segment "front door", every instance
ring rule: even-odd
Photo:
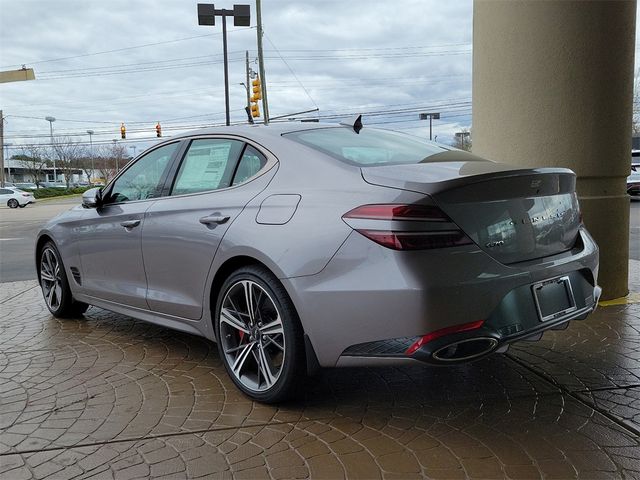
[[[114,183],[105,189],[103,205],[96,209],[88,209],[80,228],[81,286],[83,293],[101,299],[136,307],[147,309],[146,296],[147,287],[142,256],[141,243],[145,212],[153,205],[161,194],[170,164],[179,144],[175,142],[155,149],[141,157],[117,178]]]

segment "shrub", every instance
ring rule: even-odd
[[[38,199],[77,194],[81,194],[92,187],[77,187],[68,189],[58,188],[43,188],[32,190],[24,190],[32,192],[35,198]]]

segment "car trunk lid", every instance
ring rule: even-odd
[[[444,212],[483,250],[501,263],[509,264],[549,256],[569,250],[575,245],[581,221],[577,197],[575,193],[575,175],[571,170],[556,168],[523,169],[487,161],[474,160],[470,161],[431,161],[424,163],[362,168],[362,176],[368,183],[418,192],[429,195]]]

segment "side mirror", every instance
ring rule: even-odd
[[[82,204],[84,208],[95,208],[99,207],[102,203],[102,193],[100,187],[96,187],[88,190],[82,194]]]

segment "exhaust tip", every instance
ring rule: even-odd
[[[498,347],[498,341],[490,337],[478,337],[455,342],[447,345],[435,351],[432,355],[434,359],[443,362],[451,362],[466,361],[480,357],[490,353]]]

